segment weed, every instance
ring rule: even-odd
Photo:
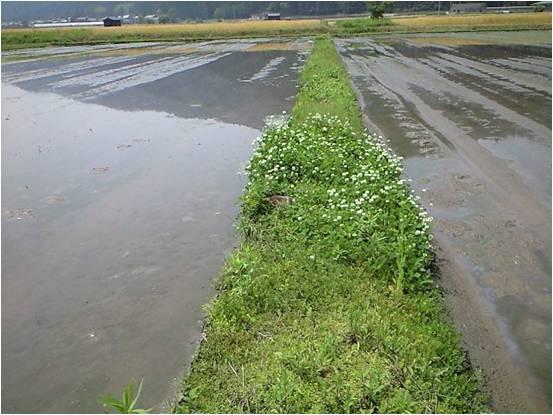
[[[122,392],[122,396],[120,400],[110,395],[106,396],[102,399],[104,407],[110,408],[120,413],[133,414],[144,414],[149,413],[152,409],[143,409],[135,408],[141,393],[143,384],[143,379],[142,379],[135,394],[133,390],[134,386],[132,382],[129,383]]]

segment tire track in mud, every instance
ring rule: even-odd
[[[518,175],[514,174],[505,161],[494,156],[486,149],[481,146],[464,131],[446,117],[436,112],[422,99],[412,89],[410,84],[400,77],[395,77],[394,72],[389,69],[394,65],[389,61],[383,62],[381,66],[374,65],[370,66],[360,60],[356,61],[362,71],[371,75],[375,81],[380,83],[383,89],[393,92],[396,97],[402,97],[414,107],[420,120],[444,137],[450,137],[449,141],[453,146],[453,150],[462,156],[463,160],[473,169],[478,172],[481,179],[491,182],[490,190],[494,193],[497,202],[505,206],[511,206],[514,212],[524,212],[527,221],[535,226],[537,231],[541,233],[541,225],[549,216],[543,209],[540,203]],[[537,136],[545,137],[551,134],[549,130],[503,107],[499,110],[512,119],[518,120],[524,125],[529,126],[532,132],[537,132]],[[442,91],[449,89],[459,92],[462,87],[455,85],[447,85]],[[472,93],[467,91],[467,97],[477,98]],[[424,83],[425,87],[432,88],[431,83]],[[483,97],[482,101],[490,103],[487,99]],[[420,82],[420,76],[415,75]],[[413,65],[416,69],[420,69]]]
[[[522,48],[480,50],[471,55],[476,49],[413,45],[397,38],[390,45],[369,39],[337,40],[336,43],[359,97],[367,126],[390,139],[392,148],[405,158],[405,171],[436,221],[434,229],[442,272],[440,283],[444,288],[452,314],[474,362],[482,369],[492,393],[495,410],[511,412],[547,412],[551,405],[551,317],[551,94],[551,78],[543,67],[548,64],[551,72],[551,59],[521,52]],[[539,74],[524,72],[524,68],[535,64]]]

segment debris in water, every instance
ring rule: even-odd
[[[292,202],[292,198],[288,196],[278,195],[274,195],[267,197],[267,199],[271,205],[276,206],[283,205],[287,205],[291,203]]]
[[[64,201],[64,199],[62,196],[58,195],[50,195],[42,199],[42,201],[48,204],[53,204],[58,203]]]
[[[109,167],[107,166],[105,167],[96,167],[92,169],[92,173],[95,174],[102,174],[108,171],[109,169]]]
[[[9,209],[4,211],[5,215],[9,218],[12,219],[21,220],[27,218],[33,217],[33,209],[27,208],[17,208],[15,209]]]

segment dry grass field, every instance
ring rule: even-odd
[[[183,36],[199,34],[209,34],[215,36],[236,36],[253,33],[266,34],[290,33],[315,30],[319,30],[322,27],[321,20],[295,20],[283,21],[232,21],[201,23],[174,24],[156,25],[130,25],[114,28],[93,27],[89,29],[94,35],[101,36],[106,32],[114,29],[121,33],[132,35],[154,35],[166,37]]]
[[[365,18],[342,20],[340,24],[318,19],[271,21],[231,21],[156,25],[125,25],[121,27],[47,28],[41,29],[12,29],[2,30],[1,37],[3,50],[56,45],[71,45],[147,41],[186,41],[257,37],[268,37],[314,35],[326,33],[344,36],[355,34],[382,32],[440,32],[455,31],[551,29],[551,13],[521,13],[519,14],[500,14],[400,17],[390,19],[374,20]]]
[[[173,40],[195,40],[252,37],[291,36],[324,33],[329,31],[328,26],[319,20],[293,20],[289,21],[232,21],[201,23],[171,24],[157,25],[125,25],[121,27],[48,28],[34,29],[12,29],[2,30],[2,46],[3,50],[25,47],[34,47],[50,45],[83,44],[89,44],[111,42],[138,41]]]
[[[504,26],[508,27],[513,26],[519,27],[526,26],[551,26],[552,13],[541,12],[543,13],[490,14],[466,15],[432,16],[421,16],[400,18],[392,18],[393,23],[397,25],[421,28],[456,27],[465,26],[469,27]]]

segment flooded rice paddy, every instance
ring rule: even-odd
[[[242,173],[251,152],[251,143],[263,127],[265,118],[292,109],[298,74],[311,44],[305,41],[272,43],[256,40],[240,42],[207,42],[190,45],[170,44],[127,45],[44,49],[3,55],[27,60],[2,64],[2,403],[5,412],[101,412],[100,396],[106,393],[119,393],[129,380],[145,379],[141,404],[161,410],[173,394],[201,336],[202,305],[214,294],[210,285],[236,241],[234,228],[238,199],[246,180]]]
[[[359,95],[367,125],[387,137],[396,153],[405,158],[406,175],[435,219],[434,232],[442,261],[442,284],[447,291],[455,322],[461,330],[474,362],[482,368],[492,390],[495,408],[501,412],[548,412],[551,408],[551,71],[551,31],[442,35],[384,36],[372,38],[341,39],[336,42]]]

